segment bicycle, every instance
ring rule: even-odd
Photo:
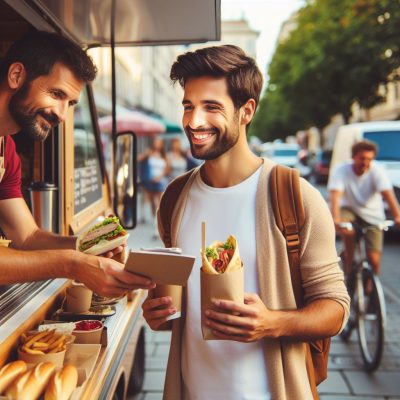
[[[383,290],[380,279],[374,272],[367,258],[365,248],[363,245],[365,234],[372,227],[360,227],[349,222],[340,223],[340,228],[351,230],[355,230],[356,236],[355,250],[350,273],[346,278],[346,284],[351,300],[350,315],[349,320],[346,326],[340,334],[342,341],[348,341],[353,331],[357,326],[358,336],[358,341],[365,368],[368,372],[374,371],[379,367],[383,353],[386,318],[386,308]],[[389,227],[394,225],[393,221],[386,221],[376,226],[385,232]],[[371,290],[367,295],[365,289],[368,283]],[[340,257],[343,259],[343,252]]]

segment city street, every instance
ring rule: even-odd
[[[399,259],[400,255],[399,236],[391,235],[385,242],[382,270],[382,281],[384,288],[387,310],[387,321],[384,353],[382,363],[377,372],[370,374],[364,372],[360,352],[358,347],[357,332],[354,331],[348,343],[342,343],[339,338],[333,338],[330,354],[328,379],[319,386],[320,400],[349,400],[354,399],[373,400],[387,400],[400,399],[400,291],[399,293],[400,279]],[[146,335],[146,371],[143,392],[132,400],[162,400],[162,394],[165,371],[169,348],[170,334],[166,332],[154,332],[147,328]],[[153,225],[148,223],[139,225],[137,229],[133,230],[129,239],[130,247],[135,248],[155,246],[162,244],[159,240],[152,239]],[[325,198],[327,194],[322,190]]]

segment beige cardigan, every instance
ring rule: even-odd
[[[347,320],[349,312],[349,298],[344,284],[343,275],[338,264],[338,259],[335,247],[335,231],[328,207],[316,189],[302,179],[301,188],[306,217],[306,222],[301,235],[301,275],[306,301],[324,298],[336,300],[344,307],[345,313],[342,328]],[[268,308],[274,310],[292,310],[297,308],[292,288],[285,241],[275,222],[268,194],[268,179],[273,163],[265,158],[263,168],[259,180],[256,201],[256,221],[257,265],[260,291],[259,295]],[[265,356],[269,389],[273,400],[312,400],[312,396],[306,370],[304,346],[301,342],[273,339],[263,339],[265,344]],[[185,295],[183,301],[182,317],[173,321],[172,335],[163,400],[183,400],[183,385],[181,373],[181,341],[185,320]],[[189,190],[199,170],[191,175],[176,204],[172,219],[172,246],[176,246],[177,237]],[[163,228],[159,222],[160,236],[164,237]]]

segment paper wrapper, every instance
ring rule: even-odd
[[[212,300],[229,300],[241,303],[244,303],[244,269],[242,267],[231,272],[226,272],[222,274],[212,274],[204,273],[202,268],[200,272],[201,276],[201,322],[203,338],[205,340],[221,340],[212,334],[212,330],[204,324],[204,312],[208,309],[216,309],[212,303]]]

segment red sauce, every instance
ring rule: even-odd
[[[100,321],[94,320],[84,320],[75,323],[75,328],[74,330],[84,331],[88,331],[98,329],[102,327],[102,323]]]

